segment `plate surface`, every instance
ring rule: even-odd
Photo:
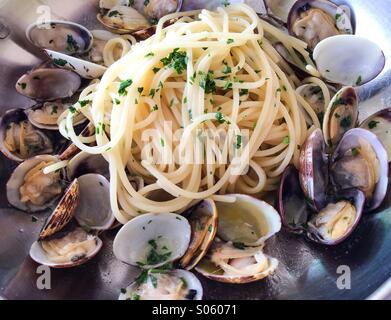
[[[282,232],[269,243],[267,250],[280,261],[278,271],[266,280],[246,285],[228,285],[209,281],[198,275],[204,286],[204,298],[209,299],[365,299],[391,277],[391,193],[380,211],[376,214],[365,216],[358,228],[348,240],[336,247],[325,247],[310,243],[299,237]],[[45,218],[46,214],[38,214],[36,223],[32,221],[32,216],[10,208],[5,198],[5,184],[14,166],[2,156],[0,157],[0,294],[9,299],[117,299],[120,289],[127,286],[137,274],[137,270],[123,264],[115,259],[112,254],[112,242],[115,232],[111,232],[103,237],[104,247],[97,257],[85,265],[72,269],[51,271],[51,290],[37,290],[38,266],[28,257],[28,249],[37,236]],[[69,0],[65,1],[55,0],[0,0],[0,115],[10,108],[31,106],[33,102],[17,94],[14,88],[15,82],[22,74],[40,61],[41,53],[27,42],[24,35],[25,27],[46,14],[51,14],[52,18],[66,19],[80,23],[91,29],[99,26],[95,18],[97,10],[97,0]],[[391,43],[389,39],[391,35],[391,2],[387,0],[368,1],[364,0],[336,1],[349,4],[354,12],[357,23],[357,33],[374,41],[382,47],[387,57],[386,69],[378,78],[359,89],[361,101],[361,117],[364,118],[378,110],[391,106]],[[347,266],[351,271],[351,290],[339,290],[337,284],[339,273]]]

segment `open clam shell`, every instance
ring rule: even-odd
[[[162,213],[160,214],[143,214],[133,219],[123,226],[118,233],[114,241],[113,248],[116,258],[125,263],[147,269],[157,268],[182,257],[185,253],[190,242],[191,234],[191,228],[187,219],[179,215],[171,213]]]
[[[29,26],[26,31],[26,37],[32,44],[40,48],[63,53],[67,55],[82,54],[90,50],[93,42],[93,37],[91,33],[88,29],[81,25],[73,22],[57,20],[52,20],[48,21],[36,23]]]
[[[190,270],[195,267],[200,260],[204,257],[213,241],[217,231],[218,223],[218,214],[216,206],[213,200],[207,199],[202,201],[194,207],[189,210],[187,217],[191,226],[191,240],[188,248],[185,254],[180,260],[180,264],[184,269]]]
[[[122,290],[118,300],[198,300],[202,300],[203,290],[201,283],[193,273],[183,270],[177,269],[171,271],[168,273],[149,273],[146,277],[145,282],[140,284],[136,280],[124,290]]]
[[[328,182],[328,162],[323,135],[321,130],[317,129],[309,136],[301,150],[299,173],[300,183],[306,199],[314,209],[319,210],[325,206],[327,201],[327,195],[326,197]]]
[[[100,22],[107,28],[112,32],[121,34],[128,33],[143,29],[150,27],[150,24],[146,18],[140,13],[132,7],[121,5],[117,5],[109,9],[105,14],[99,13],[97,16],[98,21]]]
[[[108,177],[109,175],[109,167],[108,163],[103,156],[90,154],[82,151],[78,153],[78,154],[71,158],[66,169],[68,179],[72,179],[91,173],[99,174]]]
[[[366,193],[367,200],[366,203],[366,210],[370,211],[374,210],[380,206],[386,196],[388,184],[388,159],[387,152],[378,138],[370,131],[359,128],[356,128],[349,131],[345,134],[333,155],[331,172],[332,180],[337,189],[341,190],[345,189],[356,188],[360,189]]]
[[[43,240],[49,237],[62,230],[72,219],[74,215],[75,210],[78,205],[80,197],[79,188],[79,182],[75,179],[70,185],[64,194],[62,198],[54,210],[45,223],[41,231],[39,236],[39,240]]]
[[[51,239],[33,242],[29,253],[31,258],[39,264],[48,266],[52,268],[69,268],[78,266],[87,262],[93,258],[100,250],[103,244],[101,239],[94,235],[89,234],[79,227],[75,227],[64,235],[59,235]],[[63,251],[65,252],[61,254],[57,253]]]
[[[360,221],[364,210],[365,196],[363,192],[357,189],[352,189],[341,192],[334,200],[329,202],[328,206],[314,216],[308,223],[308,227],[307,236],[314,241],[326,245],[336,245],[342,242],[351,235]]]
[[[239,194],[235,194],[236,200],[234,203],[217,202],[216,205],[219,216],[219,220],[217,233],[219,237],[225,241],[230,241],[234,243],[240,243],[249,246],[259,246],[263,245],[265,241],[281,230],[281,220],[277,211],[270,205],[265,202],[250,196]]]
[[[207,256],[202,259],[200,263],[196,267],[196,271],[209,279],[219,282],[237,284],[244,284],[260,280],[272,274],[278,268],[278,260],[268,256],[263,253],[263,246],[259,247],[254,247],[236,246],[229,242],[227,243],[216,238]]]
[[[62,193],[63,190],[60,172],[54,172],[47,175],[43,174],[42,170],[45,165],[55,163],[59,161],[57,157],[49,155],[40,155],[29,159],[20,164],[14,171],[6,184],[7,198],[11,205],[21,210],[31,212],[41,211],[53,205]]]
[[[314,50],[313,55],[315,61],[318,69],[322,76],[329,82],[341,84],[347,86],[358,86],[367,83],[379,75],[382,71],[385,65],[385,57],[383,52],[377,44],[368,39],[353,35],[341,35],[328,38],[320,42]]]
[[[299,171],[291,164],[284,172],[280,182],[279,193],[279,210],[284,227],[295,233],[303,233],[312,213],[305,200],[304,194],[300,186],[299,179]]]
[[[358,97],[354,88],[352,87],[344,87],[334,96],[329,105],[325,114],[323,124],[323,132],[326,143],[332,147],[337,145],[345,133],[351,129],[355,128],[358,122],[359,113],[358,108]]]
[[[81,82],[79,75],[69,70],[55,68],[42,67],[33,70],[23,75],[17,82],[16,89],[20,94],[37,101],[51,101],[59,99],[68,98],[74,95],[79,88],[80,88]]]
[[[368,130],[375,134],[382,143],[385,148],[387,152],[389,163],[391,160],[391,107],[380,111],[371,116],[362,123],[361,123],[360,127],[364,129]]]
[[[104,177],[97,174],[87,174],[77,178],[79,186],[80,200],[74,214],[75,219],[82,228],[90,230],[107,230],[113,225],[115,218],[112,212],[110,204],[110,182]]]
[[[287,23],[290,34],[306,42],[311,50],[313,50],[319,42],[332,36],[344,34],[353,34],[353,28],[350,17],[342,8],[327,0],[298,0],[292,7],[289,13]]]
[[[104,73],[107,69],[106,67],[92,62],[75,57],[71,56],[58,52],[50,50],[45,49],[45,51],[54,64],[63,70],[67,70],[72,71],[76,73],[81,77],[87,79],[93,79],[100,78]]]
[[[53,144],[50,138],[42,131],[31,126],[23,109],[13,109],[6,112],[0,121],[0,151],[8,158],[14,161],[21,162],[30,157],[40,154],[49,154],[53,152]]]
[[[50,130],[59,130],[58,120],[62,113],[72,106],[72,104],[60,101],[46,102],[42,104],[38,104],[30,108],[25,110],[27,116],[29,121],[36,127],[41,129]],[[82,114],[78,114],[80,115],[75,116],[75,125],[81,124],[87,120]]]

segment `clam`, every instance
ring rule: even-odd
[[[346,239],[356,228],[360,220],[364,210],[365,196],[363,192],[357,189],[349,189],[341,191],[336,196],[328,195],[326,205],[320,210],[314,210],[311,205],[308,205],[305,196],[298,183],[299,173],[293,166],[289,166],[285,171],[281,180],[279,192],[279,209],[284,227],[289,231],[295,233],[304,233],[310,240],[327,245],[335,245],[340,243]]]
[[[288,16],[290,11],[294,4],[295,4],[296,0],[264,0],[264,2],[267,8],[268,14],[276,18],[284,23],[288,23]]]
[[[308,237],[317,242],[328,245],[335,245],[340,243],[343,241],[354,231],[360,220],[363,212],[365,201],[365,196],[363,192],[357,189],[350,189],[343,192],[334,199],[329,202],[327,206],[318,213],[314,215],[308,223]]]
[[[370,211],[374,210],[380,206],[386,196],[388,183],[388,159],[387,152],[375,134],[360,128],[356,128],[347,132],[342,139],[332,157],[332,162],[331,173],[332,181],[337,190],[343,190],[353,188],[357,188],[363,191],[366,197],[366,210]]]
[[[102,175],[109,178],[109,166],[107,161],[100,155],[96,155],[81,151],[76,155],[70,159],[66,169],[68,178],[73,179],[89,173],[94,173]]]
[[[53,205],[63,192],[63,185],[60,172],[54,172],[47,174],[42,173],[44,168],[59,161],[57,157],[48,155],[40,155],[29,159],[20,164],[14,171],[6,184],[7,198],[10,204],[21,210],[31,212],[42,211]]]
[[[145,6],[144,4],[144,12],[147,17],[153,19],[157,19],[157,20],[168,14],[181,10],[183,0],[149,0]]]
[[[223,240],[227,242],[230,241],[234,243],[242,243],[248,246],[260,246],[267,240],[275,234],[281,229],[281,221],[279,215],[273,207],[267,203],[250,196],[239,194],[235,194],[236,201],[233,203],[217,202],[216,205],[219,217],[219,221],[217,235]]]
[[[26,37],[32,44],[40,48],[58,52],[68,55],[82,54],[90,50],[92,46],[93,37],[90,31],[83,26],[73,22],[52,20],[45,22],[35,23],[29,26],[26,31]]]
[[[278,265],[278,260],[268,256],[263,253],[263,247],[248,247],[223,241],[217,238],[216,238],[206,257],[197,265],[196,270],[201,274],[209,279],[219,282],[241,284],[248,283],[260,280],[268,276],[274,272]]]
[[[292,164],[283,172],[279,189],[279,212],[281,216],[282,223],[284,227],[295,233],[304,233],[304,227],[309,219],[311,214],[311,212],[308,207],[303,190],[301,188],[299,181],[299,172]]]
[[[106,67],[92,62],[58,52],[50,50],[45,49],[45,51],[54,64],[58,67],[65,71],[73,72],[77,73],[80,77],[88,79],[95,79],[101,77],[107,69]]]
[[[150,24],[146,18],[134,8],[129,6],[120,5],[116,5],[108,10],[105,14],[101,13],[97,15],[97,19],[107,28],[111,31],[115,33],[121,33],[119,34],[129,33],[150,27]]]
[[[289,13],[287,23],[290,34],[304,41],[308,44],[310,50],[314,50],[319,42],[330,37],[340,35],[353,33],[353,29],[350,17],[344,10],[331,2],[326,0],[299,0],[294,4]]]
[[[114,223],[115,219],[110,206],[110,183],[106,178],[98,174],[87,174],[77,178],[80,188],[80,199],[74,215],[75,219],[81,227],[90,230],[108,230]],[[92,215],[91,211],[96,211]]]
[[[39,67],[23,75],[17,82],[16,89],[20,94],[37,101],[52,101],[73,96],[80,87],[81,81],[79,75],[69,70],[62,69],[44,66],[45,67]]]
[[[215,237],[218,225],[218,215],[216,206],[213,200],[208,199],[202,201],[194,207],[189,210],[186,215],[191,226],[191,240],[188,248],[185,254],[180,261],[180,265],[187,270],[194,268],[207,252]]]
[[[217,236],[207,254],[196,267],[196,270],[207,278],[217,281],[229,283],[247,283],[259,280],[269,275],[274,272],[278,265],[277,260],[264,254],[263,249],[265,242],[278,232],[281,227],[281,220],[277,211],[270,205],[260,200],[244,195],[237,194],[235,203],[217,203],[217,207],[219,215],[219,223]]]
[[[203,290],[201,283],[191,272],[177,269],[168,272],[160,273],[154,273],[150,272],[144,275],[143,281],[137,280],[125,289],[122,289],[118,300],[202,300]]]
[[[323,128],[324,137],[327,144],[332,147],[337,145],[345,133],[357,125],[359,115],[358,108],[358,97],[354,88],[350,87],[343,87],[332,99],[324,117]]]
[[[157,268],[181,258],[185,253],[188,248],[191,236],[191,228],[187,219],[179,215],[171,213],[164,213],[162,214],[143,214],[131,220],[121,228],[115,238],[113,246],[114,254],[116,258],[125,263],[147,269]]]
[[[384,54],[379,46],[370,40],[365,38],[353,35],[341,35],[328,38],[320,42],[313,51],[313,56],[320,74],[329,82],[341,84],[347,86],[358,86],[369,82],[381,73],[385,65],[385,58]]]
[[[34,127],[28,119],[23,109],[13,109],[8,111],[7,111],[1,119],[0,124],[0,144],[1,152],[7,157],[12,160],[20,162],[26,159],[39,154],[48,154],[53,152],[53,144],[50,138],[42,131]]]
[[[26,114],[30,123],[36,127],[41,129],[52,130],[58,130],[58,120],[61,115],[72,106],[72,104],[63,102],[59,100],[51,102],[46,102],[42,104],[38,104],[24,111]],[[87,119],[81,114],[75,115],[75,125],[83,123]]]
[[[314,209],[319,210],[323,208],[326,204],[326,195],[328,183],[328,162],[323,135],[321,130],[317,129],[309,136],[301,150],[300,157],[300,164],[299,177],[301,187],[307,200]]]
[[[74,267],[84,263],[93,258],[100,250],[103,244],[101,239],[96,235],[101,232],[110,229],[114,221],[109,205],[109,187],[108,182],[104,177],[97,175],[86,175],[73,180],[55,209],[45,223],[37,241],[31,246],[30,253],[31,258],[38,263],[55,268],[65,268]],[[91,196],[93,193],[95,197]]]
[[[362,128],[370,131],[375,134],[382,143],[385,148],[387,152],[388,157],[388,161],[391,161],[391,126],[390,128],[391,120],[391,107],[380,111],[371,116],[363,122],[360,126]]]

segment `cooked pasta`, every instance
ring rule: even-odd
[[[302,41],[288,35],[264,21],[248,5],[233,5],[213,12],[205,10],[167,15],[158,22],[155,35],[145,41],[133,44],[127,53],[123,39],[110,40],[105,49],[105,62],[110,66],[100,81],[95,81],[82,92],[78,103],[60,118],[62,134],[70,139],[80,149],[92,154],[101,154],[109,162],[111,206],[116,217],[122,224],[143,212],[182,212],[197,200],[211,197],[219,201],[232,201],[226,194],[241,193],[258,195],[275,189],[285,168],[292,162],[297,165],[301,146],[313,129],[321,125],[310,105],[294,91],[300,83],[289,64],[284,61],[273,45],[280,41],[296,60],[316,75],[316,70]],[[76,135],[72,118],[80,112],[95,126],[95,134],[89,137]],[[124,51],[121,58],[116,61],[112,50],[122,44]],[[324,90],[328,88],[318,79],[309,79]],[[176,23],[162,27],[170,19],[176,19]]]

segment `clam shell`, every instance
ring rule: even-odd
[[[319,43],[314,50],[313,55],[315,61],[318,69],[321,74],[327,81],[348,86],[356,86],[364,84],[376,78],[382,71],[385,65],[385,57],[383,52],[377,44],[368,39],[353,35],[340,35],[325,39]]]
[[[369,142],[376,154],[379,164],[379,180],[375,188],[373,195],[371,199],[367,199],[366,206],[366,211],[372,211],[379,207],[383,201],[386,195],[388,186],[388,159],[387,152],[378,138],[370,131],[359,128],[355,128],[347,132],[342,139],[332,157],[332,163],[335,163],[345,155],[347,151],[360,147],[359,139],[364,139]]]
[[[185,254],[180,260],[180,264],[184,269],[190,270],[194,268],[200,260],[204,257],[213,241],[217,231],[218,225],[218,214],[216,206],[213,200],[207,199],[202,201],[194,207],[190,209],[190,213],[186,215],[191,225],[191,240],[188,248]]]
[[[231,196],[235,196],[237,202],[229,203],[217,202],[216,205],[219,217],[219,220],[217,233],[219,237],[225,241],[240,242],[248,246],[261,246],[267,240],[281,230],[281,220],[279,214],[272,206],[265,202],[257,199],[253,197],[241,194],[235,194]]]
[[[74,217],[80,226],[88,230],[107,230],[112,226],[115,220],[110,204],[110,182],[104,177],[97,174],[88,174],[82,176],[77,179],[79,186],[80,199],[78,205],[75,210]]]
[[[14,161],[21,162],[25,160],[17,155],[8,150],[4,143],[6,135],[8,125],[12,123],[18,123],[27,119],[27,117],[23,109],[13,109],[7,111],[3,116],[0,121],[0,151],[9,159]],[[39,151],[39,153],[45,154],[53,152],[53,148],[52,143],[49,137],[45,133],[40,130],[37,130],[43,139],[47,143],[47,147]]]
[[[41,211],[51,206],[57,201],[58,197],[56,197],[52,200],[42,206],[38,206],[31,204],[25,204],[20,201],[20,194],[19,189],[23,182],[24,177],[28,171],[37,166],[40,162],[45,161],[49,161],[58,162],[58,158],[54,156],[48,155],[40,155],[29,159],[20,164],[14,171],[8,181],[6,186],[7,196],[8,202],[13,206],[21,210],[26,211],[34,212]]]
[[[32,259],[39,264],[42,265],[48,266],[52,268],[70,268],[78,266],[84,264],[90,260],[99,252],[103,245],[102,239],[95,237],[96,242],[96,246],[94,250],[88,255],[76,261],[72,261],[65,263],[57,263],[49,260],[46,255],[39,241],[34,242],[31,247],[29,254]]]
[[[54,51],[44,49],[45,51],[54,64],[63,70],[67,70],[72,71],[76,73],[81,77],[87,79],[93,79],[100,78],[104,73],[108,69],[104,66],[100,65],[78,58]]]
[[[389,163],[391,160],[391,108],[387,108],[378,112],[371,116],[363,122],[361,123],[360,128],[368,130],[375,134],[382,143],[385,148],[387,152]]]
[[[72,219],[79,201],[79,182],[75,179],[70,185],[64,194],[62,198],[46,222],[39,236],[39,240],[43,240],[49,237],[62,230]]]
[[[304,194],[300,186],[299,179],[299,171],[291,164],[284,172],[282,176],[279,188],[279,210],[284,227],[288,230],[295,233],[303,233],[306,225],[312,213],[309,209],[305,200]]]
[[[319,243],[326,245],[337,245],[341,243],[349,237],[354,231],[358,225],[361,219],[364,210],[365,200],[365,195],[362,191],[355,189],[349,189],[351,190],[346,190],[339,194],[336,200],[331,203],[336,203],[342,199],[350,200],[356,209],[356,216],[354,222],[349,229],[344,235],[337,239],[333,240],[328,239],[324,239],[320,234],[316,228],[316,227],[311,224],[308,225],[308,229],[307,236],[312,240]]]
[[[91,33],[88,29],[81,25],[73,22],[57,20],[52,20],[48,21],[36,23],[29,26],[26,31],[26,37],[32,44],[42,49],[47,49],[63,53],[69,55],[78,54],[82,54],[90,50],[93,42],[93,37]],[[61,38],[65,40],[62,43],[57,43]],[[64,39],[67,37],[67,40]]]
[[[80,87],[81,83],[80,77],[75,73],[69,70],[54,68],[37,68],[23,75],[17,82],[16,89],[20,94],[37,101],[50,101],[72,97]]]
[[[185,281],[187,286],[188,291],[192,291],[194,295],[191,300],[202,300],[203,290],[202,286],[200,282],[194,274],[185,270],[177,269],[169,272],[168,276],[175,277]],[[130,285],[126,288],[126,293],[121,293],[118,300],[126,300],[131,299],[131,293],[138,289],[139,284],[135,281]],[[189,300],[185,296],[183,300]],[[143,297],[141,295],[140,300],[143,300]]]
[[[66,168],[67,176],[70,180],[81,176],[86,174],[93,173],[102,175],[105,177],[109,177],[109,166],[107,160],[101,155],[96,155],[90,154],[86,152],[81,151],[70,160]]]
[[[323,124],[323,132],[326,143],[330,146],[336,146],[347,131],[356,127],[359,115],[358,106],[358,97],[356,91],[353,87],[344,87],[333,97],[325,113]]]
[[[195,267],[196,271],[207,278],[211,280],[220,282],[224,283],[237,284],[244,284],[253,282],[261,280],[272,274],[276,270],[278,266],[278,260],[263,254],[263,250],[261,246],[259,249],[259,254],[265,257],[268,261],[268,266],[264,271],[260,272],[250,275],[230,275],[224,274],[224,272],[221,268],[216,266],[207,256]]]
[[[136,266],[141,266],[146,269],[157,268],[182,257],[185,253],[189,245],[191,234],[191,230],[190,225],[186,218],[172,213],[162,213],[158,214],[143,214],[131,220],[121,228],[114,240],[113,248],[116,258],[125,263]],[[147,257],[150,253],[152,248],[151,240],[157,242],[157,250],[163,255],[166,251],[165,259],[161,259],[152,265],[147,261]],[[162,249],[166,246],[167,250]]]
[[[328,183],[328,166],[323,135],[321,130],[317,129],[310,135],[301,150],[299,172],[300,183],[306,199],[308,200],[314,209],[321,210],[327,203],[326,194]]]

